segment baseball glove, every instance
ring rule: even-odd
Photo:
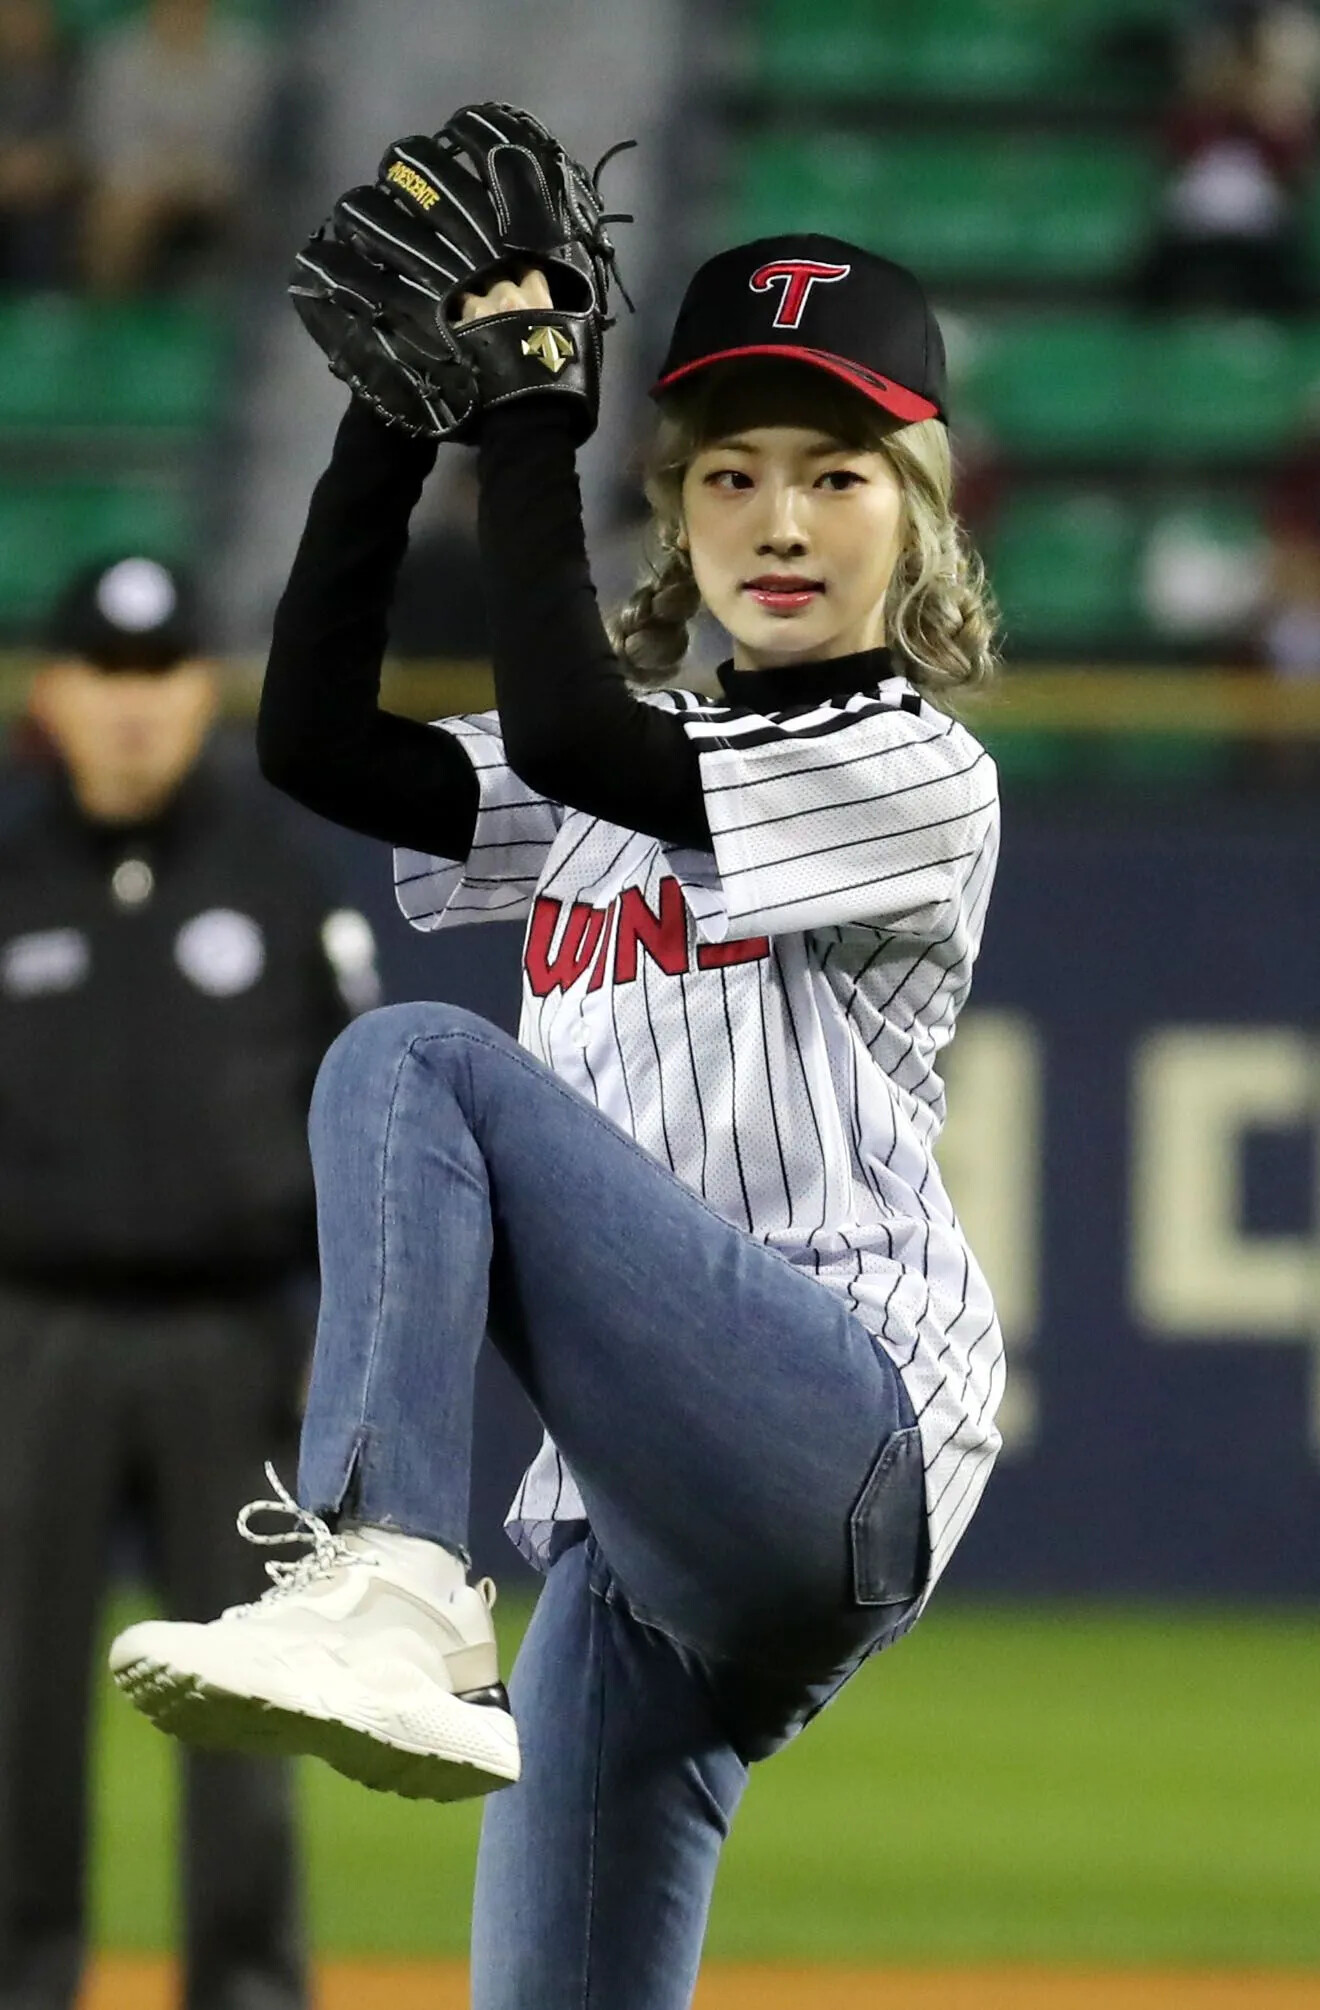
[[[514,107],[491,103],[461,107],[435,135],[404,138],[386,149],[375,183],[349,190],[297,257],[289,290],[295,307],[336,373],[389,424],[442,441],[476,438],[483,411],[535,393],[554,392],[571,403],[582,440],[596,425],[603,330],[612,324],[608,309],[616,255],[606,225],[632,219],[603,213],[599,174],[618,146],[589,174],[531,115]],[[501,275],[517,279],[532,265],[545,272],[553,305],[548,311],[501,312],[459,326],[462,293],[486,290]]]

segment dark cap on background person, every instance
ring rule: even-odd
[[[74,657],[107,672],[164,672],[197,655],[202,647],[202,625],[196,585],[185,571],[143,554],[129,554],[79,570],[60,595],[46,628],[45,644],[52,653]]]
[[[946,359],[942,334],[919,281],[907,268],[843,240],[810,232],[754,240],[716,255],[697,269],[679,308],[669,350],[651,394],[657,397],[714,363],[764,356],[798,361],[839,377],[903,422],[947,417]]]

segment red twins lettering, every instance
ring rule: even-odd
[[[557,951],[551,961],[550,949],[561,908],[561,902],[542,896],[535,903],[525,947],[524,963],[534,995],[544,996],[555,990],[566,990],[584,974],[590,964],[606,918],[605,912],[583,903],[574,903],[564,928]]]
[[[850,264],[833,264],[802,260],[784,260],[763,265],[750,277],[749,288],[758,293],[770,291],[775,285],[782,285],[783,290],[772,326],[784,329],[797,329],[800,325],[812,286],[817,283],[832,283],[845,279],[851,272]]]
[[[689,923],[678,880],[668,875],[660,881],[658,912],[652,909],[639,888],[628,888],[604,910],[579,902],[572,904],[553,951],[563,903],[547,895],[536,897],[523,954],[530,989],[537,998],[568,990],[591,969],[589,992],[602,986],[613,946],[613,983],[623,986],[636,980],[641,952],[665,975],[689,975],[693,967]],[[696,946],[695,969],[705,971],[769,958],[769,938],[759,937]]]

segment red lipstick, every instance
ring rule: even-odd
[[[825,590],[823,582],[797,575],[767,573],[745,582],[744,590],[769,611],[786,614],[796,612],[807,606]]]

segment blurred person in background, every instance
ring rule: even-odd
[[[91,180],[84,230],[84,264],[88,283],[96,292],[116,295],[168,284],[225,254],[233,258],[239,200],[263,137],[275,80],[275,61],[262,34],[216,10],[209,0],[152,0],[146,11],[92,41],[86,55],[81,93],[82,138]]]
[[[1259,632],[1259,657],[1278,676],[1289,678],[1320,678],[1320,386],[1312,390],[1303,415],[1299,435],[1271,472],[1266,499],[1266,518],[1269,541],[1267,583]]]
[[[360,915],[330,913],[315,872],[291,841],[289,814],[251,769],[231,771],[206,745],[218,698],[187,580],[149,559],[129,557],[72,583],[30,693],[30,722],[55,761],[0,823],[0,1409],[6,1432],[0,1507],[0,2005],[5,2010],[72,2010],[84,1953],[89,1668],[117,1513],[136,1507],[168,1609],[197,1616],[259,1594],[263,1579],[236,1555],[232,1506],[293,1439],[307,1344],[306,1285],[314,1263],[313,1191],[304,1131],[311,1084],[324,1048],[375,991],[371,933]],[[306,1998],[289,1781],[273,1762],[189,1755],[183,1833],[186,2003],[190,2010],[301,2010]]]
[[[63,285],[71,276],[77,170],[73,136],[73,76],[68,52],[63,44],[51,0],[0,0],[0,286],[39,289]]]
[[[1183,52],[1181,83],[1164,131],[1169,164],[1158,229],[1135,282],[1138,304],[1157,310],[1226,310],[1275,314],[1299,311],[1309,302],[1300,211],[1315,165],[1317,84],[1320,79],[1320,22],[1304,0],[1216,0],[1200,7]]]

